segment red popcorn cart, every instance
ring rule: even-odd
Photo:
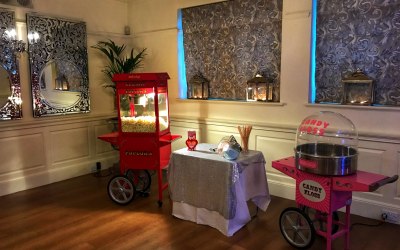
[[[337,113],[323,111],[305,118],[297,130],[295,156],[273,161],[271,166],[296,180],[296,193],[295,197],[297,206],[286,208],[280,215],[279,224],[281,232],[286,241],[294,247],[302,249],[308,248],[313,244],[316,234],[326,238],[326,249],[330,250],[332,241],[340,236],[345,238],[345,248],[349,250],[350,236],[350,210],[353,191],[366,192],[372,192],[384,185],[394,182],[398,179],[397,175],[390,177],[378,174],[357,170],[358,152],[357,146],[358,142],[358,135],[354,125],[349,119]],[[340,221],[337,210],[345,207],[344,221]]]
[[[168,92],[167,81],[169,77],[167,73],[131,73],[129,74],[118,74],[114,75],[113,80],[116,84],[116,93],[118,112],[118,131],[100,136],[98,138],[110,143],[115,147],[119,149],[120,158],[119,167],[120,173],[112,178],[109,182],[108,187],[108,193],[111,199],[118,204],[125,205],[131,202],[135,196],[136,191],[143,192],[150,188],[151,179],[148,169],[157,171],[159,203],[160,208],[162,205],[162,191],[167,188],[168,184],[163,182],[162,170],[168,166],[171,152],[171,143],[182,136],[178,135],[171,135],[170,130],[168,100]]]

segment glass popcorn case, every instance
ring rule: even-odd
[[[113,78],[117,85],[117,96],[119,117],[120,131],[123,133],[153,133],[164,134],[169,132],[168,102],[167,79],[170,79],[166,73],[148,73],[146,74],[125,74],[117,75]]]

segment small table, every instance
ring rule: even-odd
[[[216,145],[210,144],[198,144],[195,151],[190,151],[185,148],[173,152],[169,163],[168,176],[169,188],[173,205],[172,213],[175,217],[214,227],[227,236],[231,236],[251,220],[247,201],[252,200],[261,210],[266,211],[271,199],[269,193],[265,168],[265,160],[262,152],[250,150],[247,152],[241,152],[239,157],[234,161],[230,161],[210,150],[216,148]]]

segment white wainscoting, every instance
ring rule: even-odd
[[[43,118],[31,122],[17,121],[5,121],[0,124],[0,196],[71,178],[92,172],[97,162],[101,162],[103,169],[112,166],[118,159],[118,153],[108,143],[98,140],[97,136],[111,131],[113,126],[106,121],[112,116],[100,115],[95,116],[85,115],[78,115],[69,117]],[[253,125],[249,143],[250,149],[262,151],[267,162],[266,167],[269,188],[272,195],[294,199],[295,183],[293,179],[282,174],[271,167],[271,161],[293,155],[296,132],[296,126],[257,123]],[[375,134],[371,136],[361,133],[359,145],[359,160],[358,169],[390,176],[400,173],[400,138],[381,138]],[[196,130],[198,141],[217,144],[223,136],[235,135],[236,140],[241,140],[236,126],[246,124],[246,121],[220,120],[211,120],[188,117],[171,117],[171,133],[182,135],[182,139],[173,142],[172,146],[173,150],[186,147],[185,142],[188,130]],[[352,213],[367,217],[379,219],[383,208],[400,213],[400,181],[380,188],[376,191],[363,193],[353,192]]]
[[[96,138],[100,135],[112,131],[112,125],[108,123],[108,119],[112,116],[104,115],[95,116],[87,114],[78,115],[44,118],[39,118],[34,121],[26,122],[22,120],[14,121],[3,121],[0,125],[0,196],[75,177],[81,175],[90,173],[95,167],[97,162],[101,162],[103,169],[110,167],[118,160],[118,153],[107,143]]]
[[[270,192],[273,195],[282,197],[294,200],[295,194],[295,181],[291,178],[272,168],[271,161],[294,155],[294,151],[296,132],[297,126],[293,126],[274,124],[266,124],[258,123],[253,125],[253,129],[250,135],[249,144],[250,149],[262,151],[266,160],[266,166],[267,176]],[[359,148],[358,169],[370,172],[391,176],[400,174],[400,138],[388,138],[380,137],[376,135],[359,134]],[[200,143],[213,143],[218,144],[219,140],[224,136],[234,135],[236,139],[240,142],[240,137],[238,133],[237,126],[247,124],[245,121],[223,120],[212,120],[189,117],[171,117],[171,129],[172,133],[182,135],[182,139],[173,144],[173,150],[186,147],[185,142],[188,130],[195,130],[197,133],[197,138]],[[400,180],[395,183],[386,185],[374,192],[353,192],[353,201],[351,209],[351,213],[371,218],[380,219],[383,208],[400,213]]]

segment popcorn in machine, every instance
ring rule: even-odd
[[[98,138],[110,143],[119,150],[120,159],[119,166],[120,173],[112,178],[108,184],[108,193],[111,199],[118,204],[125,205],[132,201],[137,191],[144,191],[150,187],[151,179],[148,170],[156,170],[158,179],[158,203],[161,208],[162,204],[162,191],[167,188],[168,183],[163,181],[162,170],[167,167],[170,158],[171,150],[171,143],[182,136],[178,135],[172,135],[170,131],[168,101],[168,92],[167,81],[169,77],[167,73],[131,73],[129,74],[118,74],[114,75],[113,80],[116,84],[116,93],[118,112],[118,131],[100,136]]]

